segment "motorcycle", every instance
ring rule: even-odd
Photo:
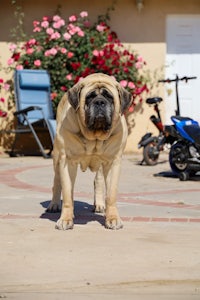
[[[159,103],[160,103],[164,100],[160,97],[155,97],[151,98],[146,98],[146,103],[154,106],[154,109],[156,113],[156,115],[152,115],[150,118],[151,122],[155,125],[159,132],[158,136],[152,136],[152,133],[149,132],[144,135],[141,139],[138,144],[138,148],[144,147],[143,148],[143,158],[140,164],[142,165],[144,161],[147,165],[150,165],[152,166],[157,164],[159,157],[160,152],[164,150],[164,146],[167,144],[171,144],[170,145],[174,142],[175,138],[170,135],[169,133],[165,131],[165,128],[162,122],[159,107]]]
[[[166,145],[170,147],[171,149],[172,144],[176,141],[177,137],[177,135],[171,135],[170,132],[165,130],[166,126],[163,125],[158,104],[163,101],[163,99],[159,97],[152,97],[154,98],[149,98],[145,101],[150,105],[154,105],[154,109],[156,113],[156,117],[155,115],[153,115],[149,118],[159,131],[159,132],[158,136],[152,136],[152,133],[149,132],[144,135],[141,139],[138,144],[138,148],[144,147],[143,148],[143,158],[140,164],[142,165],[144,161],[147,165],[150,165],[152,166],[157,164],[159,157],[160,152],[164,150],[164,146]],[[187,81],[192,79],[196,79],[196,77],[187,77],[185,76],[181,78],[176,75],[175,79],[172,79],[160,80],[157,82],[164,83],[168,83],[175,82],[176,100],[176,104],[177,108],[175,112],[176,116],[180,115],[179,97],[178,88],[178,82],[183,81],[187,82]]]
[[[200,127],[198,122],[190,118],[186,117],[176,116],[172,116],[171,119],[174,125],[166,126],[165,130],[177,140],[171,147],[169,154],[169,163],[172,170],[179,178],[182,181],[189,180],[190,176],[194,176],[200,169]]]

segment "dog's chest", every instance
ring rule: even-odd
[[[97,171],[102,163],[106,162],[104,161],[106,160],[104,154],[103,156],[104,148],[103,141],[95,140],[97,141],[87,141],[87,143],[84,143],[85,152],[84,156],[81,157],[80,162],[81,169],[82,171],[86,171],[87,168],[90,168],[92,172],[93,171]]]
[[[105,152],[105,142],[103,141],[98,140],[92,141],[87,140],[87,141],[82,139],[82,151],[79,152],[78,155],[73,156],[70,158],[76,162],[76,163],[80,164],[81,170],[84,171],[88,168],[92,171],[96,172],[99,169],[100,165],[105,163],[109,161],[109,160]]]

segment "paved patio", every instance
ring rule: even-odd
[[[104,229],[104,215],[92,213],[93,193],[93,174],[89,171],[85,173],[78,173],[75,189],[75,225],[72,231],[59,231],[54,229],[58,214],[46,214],[45,210],[51,198],[51,189],[53,177],[52,159],[45,160],[41,157],[20,157],[16,158],[0,157],[0,192],[1,196],[0,207],[1,242],[0,255],[0,298],[17,299],[64,299],[103,299],[148,299],[179,299],[183,300],[200,299],[200,256],[199,252],[200,244],[199,234],[200,228],[200,177],[196,176],[191,180],[182,182],[171,174],[166,154],[162,156],[159,165],[152,167],[138,165],[141,156],[135,155],[123,156],[121,177],[119,186],[118,205],[121,216],[124,222],[124,229],[117,231],[112,231]]]

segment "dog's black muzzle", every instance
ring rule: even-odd
[[[112,106],[110,102],[105,98],[101,95],[97,95],[91,102],[88,107],[86,114],[86,119],[88,128],[92,131],[100,130],[104,131],[108,131],[111,127],[112,121]]]

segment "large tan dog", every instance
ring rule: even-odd
[[[97,73],[88,76],[83,79],[68,91],[60,101],[57,112],[57,132],[53,151],[54,167],[55,173],[53,191],[53,198],[47,210],[49,212],[55,212],[59,211],[60,203],[61,189],[63,198],[61,216],[56,225],[56,228],[65,230],[73,228],[73,194],[74,184],[77,172],[77,168],[79,164],[83,172],[88,168],[92,171],[96,172],[94,183],[94,206],[95,212],[105,212],[106,216],[105,224],[106,228],[113,229],[118,229],[123,227],[116,205],[117,189],[119,177],[122,153],[126,143],[127,137],[127,127],[125,118],[123,114],[131,102],[131,95],[113,78],[105,74]],[[104,184],[106,187],[106,193],[104,197]]]

